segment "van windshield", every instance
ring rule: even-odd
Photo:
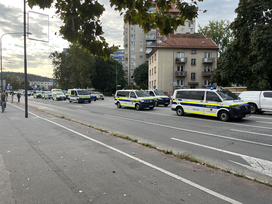
[[[163,92],[159,90],[156,90],[154,91],[156,95],[166,96]]]
[[[221,97],[223,100],[238,100],[239,98],[239,97],[230,91],[228,90],[219,90],[221,91],[217,91],[217,92]]]
[[[77,93],[78,91],[78,95],[89,95],[88,91],[86,90],[78,90]]]
[[[143,91],[135,91],[136,95],[139,97],[149,97],[150,96],[147,92]]]

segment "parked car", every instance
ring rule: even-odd
[[[49,91],[44,91],[42,94],[42,99],[52,99],[52,93]]]
[[[103,101],[105,97],[102,93],[98,92],[94,92],[94,96],[95,95],[97,100],[102,99]]]
[[[52,100],[66,100],[66,97],[63,92],[54,92],[52,95]]]
[[[35,91],[33,96],[35,97],[33,98],[42,98],[42,91]]]
[[[261,113],[267,111],[272,111],[272,91],[244,91],[238,96],[242,99],[241,100],[248,102],[251,108],[251,113],[253,114],[257,112]]]
[[[91,100],[96,101],[97,99],[97,98],[96,94],[92,91],[89,90],[88,92],[91,97]]]

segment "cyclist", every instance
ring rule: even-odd
[[[1,99],[0,103],[2,107],[2,101],[4,101],[4,107],[6,110],[6,99],[7,101],[5,91],[1,91]]]

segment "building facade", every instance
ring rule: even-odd
[[[158,45],[148,56],[149,74],[149,89],[158,89],[168,93],[170,95],[172,95],[174,90],[180,88],[203,88],[212,85],[210,82],[210,78],[213,74],[213,70],[217,67],[217,60],[218,46],[211,40],[209,35],[205,36],[197,33],[192,34],[188,33],[186,34],[177,34]]]
[[[112,54],[111,55],[112,58],[117,61],[121,64],[123,65],[123,70],[124,68],[124,49],[118,49],[117,51]]]
[[[147,62],[147,56],[158,44],[167,39],[167,37],[161,35],[159,29],[151,29],[146,35],[142,28],[137,25],[124,24],[123,30],[124,40],[124,69],[126,76],[126,80],[128,81],[128,85],[135,84],[133,75],[136,68],[143,63]],[[178,27],[175,33],[184,33],[188,32],[193,33],[195,32],[195,20],[191,21],[186,19],[184,26]],[[180,11],[177,9],[172,9],[168,12],[173,15],[178,15]],[[153,3],[153,7],[149,9],[149,12],[152,13],[156,11],[156,5]]]
[[[46,81],[48,82],[44,81],[29,81],[29,84],[33,89],[36,88],[47,90],[51,89],[49,88],[52,87],[53,87],[54,83],[53,81]]]

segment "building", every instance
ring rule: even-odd
[[[212,71],[217,67],[218,46],[210,39],[210,35],[205,36],[198,33],[191,34],[187,33],[185,34],[177,34],[158,45],[148,56],[149,72],[149,89],[155,88],[166,92],[172,96],[174,90],[178,88],[203,88],[211,85],[209,79],[213,75]]]
[[[112,58],[117,61],[121,64],[123,65],[123,69],[124,67],[124,49],[118,49],[117,51],[112,54],[111,55]]]
[[[53,80],[51,81],[46,81],[48,82],[42,81],[29,81],[29,85],[34,89],[36,88],[43,89],[44,87],[44,90],[49,90],[51,86],[51,88],[52,88],[54,84]]]
[[[154,29],[150,30],[146,35],[142,28],[137,25],[124,24],[123,30],[124,40],[124,69],[128,83],[128,85],[135,84],[133,78],[133,74],[135,69],[140,65],[147,62],[147,55],[155,48],[157,44],[162,42],[162,41],[166,40],[166,36],[161,36],[159,29]],[[191,21],[186,19],[185,26],[178,27],[175,33],[184,33],[188,32],[193,33],[195,32],[195,20]],[[173,15],[178,15],[180,11],[177,9],[172,9],[168,11]],[[156,11],[156,4],[153,4],[153,7],[149,9],[150,14],[151,13]]]

